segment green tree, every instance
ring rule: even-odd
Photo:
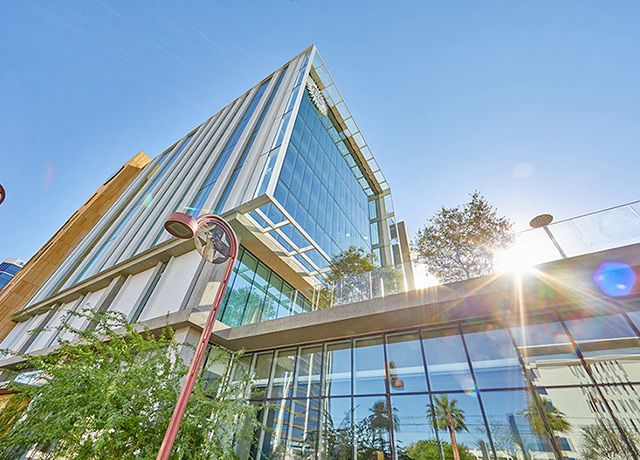
[[[326,276],[329,283],[332,287],[336,302],[340,304],[353,302],[396,293],[404,291],[404,277],[402,272],[392,267],[377,267],[377,259],[373,254],[362,248],[352,247],[335,255],[330,263],[330,270]]]
[[[376,269],[376,257],[371,253],[362,248],[351,246],[348,249],[337,254],[333,257],[330,263],[330,270],[327,274],[327,279],[330,283],[341,279],[372,271]]]
[[[552,404],[550,400],[540,397],[539,401],[547,424],[552,433],[548,433],[537,406],[533,398],[529,399],[527,408],[522,411],[523,415],[530,425],[532,433],[544,438],[550,435],[555,439],[556,433],[566,434],[570,432],[572,428],[570,422],[566,419],[566,415]],[[555,445],[559,445],[557,441]]]
[[[444,395],[434,397],[435,404],[429,404],[427,407],[427,412],[430,418],[435,418],[435,424],[437,428],[442,430],[447,429],[450,435],[454,458],[456,460],[461,460],[460,454],[456,438],[456,433],[463,430],[468,431],[465,421],[464,411],[457,407],[457,400],[453,399],[449,400],[448,396]]]
[[[413,460],[440,460],[439,450],[442,449],[443,456],[444,460],[453,460],[456,458],[454,452],[453,447],[450,443],[443,441],[438,442],[436,439],[428,439],[426,440],[421,440],[409,445],[405,451],[405,456]],[[475,456],[471,454],[466,446],[459,444],[458,446],[458,458],[461,460],[478,460]]]
[[[499,217],[495,208],[476,190],[469,202],[454,208],[441,208],[416,235],[415,250],[420,260],[425,263],[429,272],[444,283],[463,280],[492,273],[494,269],[494,255],[497,250],[505,249],[513,243],[512,222],[505,217]]]
[[[47,459],[105,460],[120,459],[155,459],[188,368],[179,355],[181,348],[169,326],[156,336],[140,326],[128,324],[123,315],[112,313],[95,313],[85,311],[77,314],[94,323],[93,328],[83,331],[64,324],[63,329],[74,334],[79,340],[61,342],[56,350],[45,356],[20,355],[26,360],[23,369],[29,371],[18,375],[10,386],[14,392],[0,413],[0,457],[4,460],[18,459],[28,450],[36,448],[47,453]],[[235,458],[235,445],[248,443],[241,436],[251,436],[259,426],[256,415],[259,408],[245,399],[250,377],[237,365],[232,379],[226,374],[212,380],[210,371],[205,383],[202,379],[202,372],[192,394],[170,458],[174,460]],[[236,365],[239,356],[217,348],[209,354],[207,369]]]

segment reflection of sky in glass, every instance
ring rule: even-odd
[[[423,392],[427,390],[427,387],[421,349],[417,333],[410,333],[387,336],[387,357],[389,362],[390,384],[390,389],[392,393],[401,392]]]
[[[601,316],[569,320],[565,321],[570,332],[578,344],[579,349],[585,357],[620,355],[621,354],[633,354],[640,353],[640,341],[631,327],[622,314]]]
[[[628,206],[620,207],[573,219],[591,245],[596,250],[600,250],[623,245],[629,244],[640,241],[640,217]]]
[[[411,444],[420,440],[435,439],[435,435],[432,423],[427,415],[428,405],[430,403],[428,395],[395,395],[391,397],[391,403],[394,410],[394,414],[396,418],[394,426],[394,433],[396,446],[400,448],[405,448]]]
[[[464,334],[471,357],[475,375],[480,389],[506,387],[525,387],[526,383],[518,359],[507,331],[503,329],[484,331]]]
[[[364,453],[373,445],[378,448],[382,448],[388,459],[390,455],[390,434],[391,422],[389,418],[386,396],[374,396],[372,397],[360,397],[354,398],[354,425],[355,445],[357,450],[361,450]],[[381,444],[378,443],[378,438],[382,440]],[[364,422],[366,419],[370,423]]]
[[[636,328],[640,329],[640,311],[636,311],[632,312],[629,312],[628,315],[629,317],[636,327]]]
[[[354,368],[355,372],[354,389],[356,394],[376,394],[385,393],[384,370],[384,354],[382,342],[382,338],[361,339],[356,341],[354,352]]]
[[[422,333],[424,338],[423,342],[427,361],[428,373],[432,391],[471,390],[475,387],[468,365],[461,338],[454,330],[440,330],[438,331],[431,331]]]
[[[625,319],[620,313],[615,315],[587,317],[579,319],[574,319],[566,320],[565,323],[573,337],[577,341],[581,341],[610,339],[626,337],[636,337],[635,333]]]
[[[325,373],[324,380],[325,394],[332,395],[346,395],[351,393],[351,345],[349,341],[333,343],[327,345],[327,349],[325,357]]]
[[[524,331],[522,327],[515,327],[511,329],[515,341],[525,362],[534,364],[539,361],[548,362],[554,360],[577,360],[578,358],[574,351],[574,347],[569,338],[565,333],[561,325],[551,318],[548,318],[549,322],[542,322],[538,324],[527,324]]]

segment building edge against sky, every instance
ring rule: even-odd
[[[0,292],[0,304],[12,300],[13,327],[0,346],[22,352],[46,353],[67,337],[56,328],[62,321],[77,321],[76,328],[89,326],[67,314],[86,307],[121,312],[131,321],[142,321],[153,330],[171,323],[182,341],[195,342],[221,275],[220,268],[203,262],[190,242],[171,238],[163,229],[164,220],[173,211],[222,213],[236,231],[242,247],[212,341],[234,349],[250,350],[245,361],[255,375],[261,400],[289,410],[268,409],[260,417],[275,431],[260,433],[252,456],[266,459],[282,453],[288,457],[401,458],[409,445],[420,440],[453,443],[449,433],[432,425],[438,404],[455,400],[465,413],[468,430],[457,433],[457,443],[477,458],[585,458],[585,431],[594,428],[621,441],[612,447],[636,459],[640,412],[640,322],[637,286],[618,298],[599,290],[593,274],[634,277],[640,264],[640,245],[633,245],[546,264],[525,275],[504,274],[392,295],[387,291],[372,299],[317,311],[317,287],[331,257],[353,245],[373,251],[382,266],[404,270],[409,252],[404,226],[396,223],[390,189],[315,47],[311,47],[277,70],[153,160],[143,157],[97,209],[92,224],[72,228],[81,236],[46,260],[49,271],[29,269],[45,257],[29,262],[24,270],[39,274],[15,299]],[[550,425],[549,407],[561,410],[570,427],[562,431]],[[15,367],[21,359],[7,356],[0,367]],[[625,264],[602,271],[608,262]],[[22,289],[18,277],[12,282],[15,290]],[[47,328],[33,336],[26,331]]]
[[[24,265],[25,262],[16,258],[10,257],[6,259],[0,265],[0,290],[13,278]]]
[[[48,278],[26,306],[26,310],[75,296],[74,292],[88,293],[103,288],[113,269],[128,265],[127,274],[147,268],[146,255],[163,252],[166,257],[175,257],[175,262],[163,261],[152,276],[150,272],[139,278],[174,277],[188,265],[191,271],[182,281],[204,269],[193,254],[175,253],[174,244],[162,227],[166,215],[174,211],[185,211],[195,215],[202,212],[217,212],[230,219],[249,257],[256,256],[284,280],[275,280],[303,293],[318,283],[332,256],[352,245],[369,247],[383,266],[403,263],[389,188],[316,49],[312,46],[205,122],[147,165],[120,195],[115,202]],[[158,306],[155,315],[165,307]]]

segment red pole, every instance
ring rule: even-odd
[[[208,345],[211,334],[214,326],[221,302],[227,286],[238,253],[237,240],[232,230],[227,227],[225,222],[223,226],[229,238],[229,257],[225,271],[204,327],[187,375],[182,388],[171,419],[157,457],[157,460],[168,460],[182,419]]]

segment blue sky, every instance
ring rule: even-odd
[[[134,2],[124,1],[4,2],[0,19],[0,180],[8,194],[0,209],[0,260],[10,256],[28,259],[116,169],[141,150],[153,157],[312,43],[316,44],[393,189],[397,215],[413,233],[442,205],[454,206],[466,201],[468,193],[478,189],[522,230],[533,216],[545,211],[560,219],[639,199],[640,127],[640,3],[617,1],[459,2],[210,1],[198,2]]]

